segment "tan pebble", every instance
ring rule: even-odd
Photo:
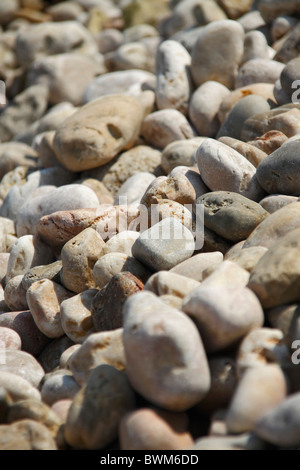
[[[199,282],[203,281],[203,274],[206,269],[209,268],[213,270],[223,261],[223,254],[217,251],[213,253],[202,253],[195,255],[188,259],[178,264],[169,271],[195,280]]]
[[[91,313],[91,307],[93,299],[99,290],[96,289],[90,289],[63,301],[60,305],[60,310],[61,324],[64,331],[71,340],[77,343],[82,343],[86,338],[90,334],[94,331],[93,323]]]
[[[25,399],[31,398],[39,400],[41,399],[40,393],[29,381],[25,379],[20,376],[10,372],[0,371],[0,386],[4,388],[8,393],[14,402],[16,402]]]
[[[2,350],[4,346],[5,349],[16,350],[20,350],[21,348],[22,342],[19,334],[11,328],[5,327],[0,326],[0,342],[1,350]]]
[[[154,274],[150,277],[145,285],[145,290],[152,292],[158,296],[169,295],[175,296],[180,298],[184,298],[188,293],[197,287],[201,284],[199,282],[194,280],[178,274],[165,271],[161,271]]]
[[[72,403],[72,400],[70,399],[61,399],[63,400],[59,400],[52,404],[51,409],[58,417],[64,424],[66,422],[69,409]]]
[[[25,420],[18,421],[12,424],[4,425],[0,425],[0,446],[2,450],[52,450],[50,451],[57,450],[56,443],[47,427],[42,424],[30,419],[23,419]]]

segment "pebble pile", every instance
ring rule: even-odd
[[[300,24],[300,0],[284,0],[0,0],[0,184],[0,450],[276,450],[300,448]]]

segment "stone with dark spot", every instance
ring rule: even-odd
[[[259,204],[247,198],[236,193],[224,191],[217,191],[204,195],[197,199],[196,204],[204,204],[204,223],[206,227],[215,232],[226,239],[234,242],[238,242],[246,239],[259,224],[268,216],[268,212],[263,209]]]
[[[23,277],[22,282],[22,287],[26,290],[35,282],[44,279],[48,279],[58,283],[60,282],[60,276],[59,274],[62,267],[62,260],[58,260],[54,262],[47,265],[36,266],[27,271]]]
[[[127,298],[131,295],[144,289],[144,286],[142,282],[132,274],[129,272],[122,272],[112,277],[111,281],[94,297],[91,308],[92,318],[96,331],[101,331],[114,330],[122,327],[123,320],[122,317],[122,311],[123,305]]]

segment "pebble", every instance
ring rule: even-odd
[[[39,451],[46,450],[50,451],[57,450],[56,443],[47,427],[42,424],[31,419],[26,419],[10,424],[0,426],[0,446],[1,450],[20,451]]]
[[[26,380],[35,387],[38,388],[39,385],[44,375],[44,370],[35,358],[30,354],[26,352],[14,349],[7,349],[5,352],[5,363],[0,365],[0,374],[2,371],[11,373],[19,376]]]
[[[98,291],[97,289],[89,289],[62,301],[60,305],[60,315],[61,325],[64,332],[70,339],[76,343],[81,343],[94,331],[94,327],[91,314],[91,308],[93,300]]]
[[[135,397],[125,374],[111,366],[107,365],[102,365],[95,368],[90,375],[86,385],[82,387],[73,400],[68,415],[64,433],[67,443],[73,447],[81,449],[92,450],[98,450],[104,448],[115,440],[118,436],[118,430],[119,424],[124,415],[134,408],[135,404]]]
[[[267,310],[267,317],[270,324],[272,328],[279,329],[283,333],[285,342],[286,344],[291,345],[293,341],[298,339],[300,331],[299,332],[298,311],[298,304],[290,304],[288,305],[283,305],[278,307],[272,308]]]
[[[284,401],[287,394],[288,387],[285,375],[279,366],[271,364],[261,367],[249,368],[245,373],[239,383],[229,407],[226,418],[227,429],[229,433],[236,434],[252,431],[255,429],[256,422],[268,412]]]
[[[287,2],[283,0],[262,0],[260,3],[259,10],[261,14],[265,21],[270,22],[280,15],[285,14],[291,14],[295,13],[299,11],[299,7],[298,2],[293,0]]]
[[[30,398],[40,400],[41,398],[40,393],[37,388],[33,386],[30,382],[21,376],[11,372],[0,370],[0,387],[3,387],[7,392],[13,401],[13,402],[17,402],[21,400],[28,399]]]
[[[1,348],[13,350],[19,350],[21,349],[22,343],[20,335],[15,331],[11,328],[10,328],[2,326],[0,328],[0,342]]]
[[[190,119],[200,136],[215,137],[219,130],[220,124],[218,113],[220,107],[226,96],[230,95],[230,91],[227,87],[216,81],[208,80],[197,88],[197,89],[192,95],[189,106],[189,115]]]
[[[77,393],[80,389],[80,387],[76,381],[70,373],[64,373],[63,369],[60,369],[58,373],[52,375],[48,378],[46,378],[41,388],[41,397],[43,402],[50,406],[57,401],[63,399],[73,399]]]
[[[42,333],[51,338],[57,338],[63,335],[64,331],[61,324],[60,311],[60,303],[71,296],[72,294],[61,285],[47,279],[35,282],[27,291],[26,297],[29,308],[36,324]]]
[[[274,445],[282,447],[299,447],[300,442],[299,437],[300,417],[299,404],[300,394],[296,393],[288,397],[276,407],[267,413],[258,420],[255,426],[255,433],[261,438]]]
[[[298,171],[299,166],[298,159],[300,160],[300,142],[297,140],[291,142],[287,142],[261,162],[257,168],[257,177],[260,184],[268,194],[281,194],[295,196],[299,195],[300,186],[298,184]],[[289,162],[287,166],[287,161]]]
[[[81,345],[80,343],[76,343],[74,344],[73,344],[62,352],[62,353],[59,360],[59,366],[60,368],[69,370],[69,367],[68,363],[69,359],[73,353],[81,347]]]
[[[175,413],[169,412],[155,408],[142,408],[125,415],[121,421],[119,431],[120,446],[122,450],[189,450],[193,444],[193,439],[187,428],[188,422],[188,416],[184,413]]]
[[[267,253],[263,256],[254,268],[251,274],[249,282],[249,288],[256,294],[264,308],[269,308],[279,306],[287,303],[291,303],[299,300],[299,287],[298,283],[300,266],[298,262],[299,238],[300,228],[293,230],[283,237],[269,249]]]
[[[69,409],[71,405],[72,401],[71,399],[63,399],[57,401],[51,406],[51,410],[57,415],[60,420],[64,423],[66,422]]]
[[[100,290],[94,297],[91,303],[91,319],[96,331],[105,331],[114,330],[122,327],[123,325],[122,309],[126,299],[135,293],[143,290],[144,286],[141,281],[129,272],[125,271],[113,276],[107,285]]]
[[[265,198],[260,201],[260,205],[268,212],[271,214],[284,207],[288,205],[289,204],[294,203],[298,201],[298,199],[296,196],[292,196],[277,194],[278,195],[273,195],[265,197]]]
[[[96,287],[93,275],[93,269],[96,263],[104,253],[105,243],[95,229],[91,228],[87,228],[81,232],[65,244],[61,252],[62,266],[61,275],[61,281],[65,288],[78,294],[88,289],[92,289]]]
[[[113,367],[121,371],[124,371],[126,367],[124,350],[122,338],[123,332],[122,327],[114,330],[93,333],[87,337],[80,347],[73,352],[69,358],[67,364],[77,382],[81,386],[86,383],[91,372],[97,367],[105,364]]]
[[[176,219],[187,228],[192,232],[193,222],[193,218],[189,208],[177,202],[166,199],[162,199],[156,204],[152,204],[148,209],[149,220],[149,224],[152,226],[165,218],[171,217]]]
[[[194,324],[188,317],[178,310],[166,305],[151,292],[142,292],[131,296],[125,303],[123,312],[124,318],[124,328],[123,339],[126,361],[126,373],[134,389],[153,404],[170,411],[185,411],[199,402],[207,393],[210,387],[210,375],[206,357],[200,336]],[[183,341],[188,335],[189,341]]]
[[[144,172],[140,172],[139,174],[136,174],[128,178],[128,179],[120,188],[115,196],[114,200],[114,204],[118,205],[119,203],[124,204],[125,200],[128,205],[139,205],[140,201],[150,184],[156,179],[153,174]]]
[[[184,298],[183,303],[183,311],[193,319],[198,327],[205,346],[206,351],[210,353],[220,351],[230,346],[234,346],[239,341],[251,330],[262,326],[264,321],[264,316],[262,308],[257,298],[250,289],[233,285],[232,287],[216,285],[215,287],[211,285],[205,286],[203,282],[203,285],[193,291]],[[232,311],[232,305],[236,306]]]
[[[246,239],[252,232],[268,215],[261,205],[236,193],[224,191],[212,192],[202,196],[196,200],[195,205],[199,204],[204,206],[204,222],[206,227],[223,237],[234,242],[238,242]]]
[[[179,166],[183,166],[192,167],[194,162],[193,163],[193,158],[194,154],[204,139],[200,137],[194,137],[196,138],[183,140],[175,141],[167,145],[163,150],[161,160],[161,166],[166,174],[170,174],[173,169]]]
[[[240,140],[231,137],[225,136],[220,138],[219,136],[218,141],[230,147],[243,155],[256,169],[259,164],[267,155],[266,153],[253,145],[249,143],[243,142]]]
[[[216,267],[222,263],[223,259],[223,253],[216,251],[209,253],[203,253],[197,254],[190,258],[178,264],[170,270],[170,273],[175,273],[200,282],[203,280],[203,274],[208,268],[213,271]]]
[[[274,58],[277,60],[286,64],[290,61],[298,57],[298,53],[297,46],[299,40],[300,30],[298,22],[293,28],[290,33],[283,37],[279,47]]]
[[[285,16],[287,15],[283,16],[278,16],[272,23],[271,32],[273,41],[276,41],[284,36],[291,31],[293,27],[297,24],[297,19],[291,16]]]
[[[256,178],[256,171],[254,166],[244,158],[241,154],[222,143],[208,138],[201,145],[196,153],[197,157],[198,165],[202,180],[209,187],[211,191],[226,191],[235,192],[254,201],[258,201],[262,198],[263,192]]]
[[[105,248],[105,254],[109,253],[113,253],[117,252],[122,253],[132,258],[132,247],[134,243],[139,236],[139,232],[131,231],[123,231],[110,238],[106,243]]]
[[[181,140],[194,138],[195,134],[191,126],[185,116],[181,112],[176,109],[161,109],[163,110],[156,111],[146,116],[142,123],[141,134],[148,144],[159,149],[162,149],[175,140]]]
[[[20,166],[31,168],[36,168],[37,162],[37,155],[36,151],[29,146],[21,142],[8,142],[0,144],[0,178],[2,179],[5,174],[17,167]]]
[[[48,343],[41,352],[38,357],[38,359],[44,369],[46,373],[50,372],[58,368],[60,364],[60,359],[63,352],[67,350],[70,346],[74,344],[66,335],[64,335],[51,341],[50,342],[48,337]]]
[[[150,272],[145,265],[140,262],[134,257],[125,255],[126,254],[115,252],[117,253],[109,253],[101,257],[95,264],[93,270],[93,276],[96,287],[101,289],[105,287],[111,280],[114,276],[123,272],[128,272],[138,278],[141,282],[145,282],[150,276]]]
[[[28,306],[26,298],[26,291],[24,288],[22,283],[23,279],[23,274],[15,276],[8,281],[5,286],[4,293],[4,299],[7,306],[11,311],[27,310]]]
[[[148,280],[145,285],[145,290],[152,292],[159,297],[169,295],[178,297],[182,299],[191,291],[195,288],[201,286],[199,282],[187,277],[174,273],[166,271],[160,271],[152,275]]]
[[[59,161],[63,166],[71,171],[77,172],[98,167],[108,162],[120,152],[128,149],[133,146],[138,136],[143,117],[143,110],[141,105],[136,98],[123,94],[115,94],[101,97],[87,104],[66,120],[56,133],[53,144],[56,155]],[[101,113],[96,110],[101,109]],[[126,118],[130,114],[130,119]]]
[[[278,61],[264,58],[256,58],[245,62],[239,70],[236,80],[235,87],[239,88],[250,85],[254,83],[269,83],[274,84],[276,80],[280,78],[281,73],[284,68],[284,64],[282,64]]]
[[[62,266],[61,259],[54,262],[46,265],[36,266],[28,270],[22,277],[22,284],[23,288],[27,291],[30,286],[35,282],[40,281],[44,279],[48,279],[57,283],[61,282],[60,281],[60,273]]]
[[[234,88],[235,81],[238,71],[239,64],[243,56],[244,31],[241,25],[231,20],[221,20],[209,24],[201,31],[195,44],[192,51],[191,74],[197,87],[209,80],[216,80],[230,89]]]
[[[279,131],[270,131],[260,137],[258,137],[254,140],[249,142],[248,143],[269,155],[282,146],[287,140],[287,136],[281,132]]]
[[[265,35],[260,31],[250,31],[245,34],[244,45],[244,54],[242,59],[242,63],[245,63],[251,60],[258,59],[269,59],[269,48],[267,40]]]
[[[186,115],[188,110],[188,106],[191,93],[192,86],[190,73],[191,57],[185,48],[181,44],[176,41],[170,39],[168,40],[164,41],[159,45],[156,57],[156,74],[157,78],[156,91],[156,103],[159,110],[168,108],[175,109]]]
[[[178,221],[174,218],[166,218],[141,234],[132,247],[133,256],[143,263],[152,271],[169,270],[181,262],[191,257],[194,251],[195,245],[194,238],[191,232]]]
[[[239,251],[240,252],[229,254],[229,252],[225,255],[225,259],[233,262],[237,264],[242,268],[250,273],[251,273],[254,268],[263,255],[268,251],[266,247],[255,246],[254,247],[244,248]]]

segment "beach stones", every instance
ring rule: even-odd
[[[210,376],[208,366],[201,339],[193,322],[180,311],[166,305],[153,294],[148,291],[131,296],[125,303],[123,312],[124,318],[124,331],[123,338],[126,361],[126,372],[134,389],[152,403],[167,410],[176,411],[184,411],[199,402],[208,392],[210,385]],[[190,340],[186,343],[183,339],[187,334]],[[166,354],[170,349],[173,354]]]
[[[208,25],[201,31],[192,51],[192,56],[191,71],[194,82],[198,86],[209,80],[215,80],[229,88],[233,88],[238,71],[238,68],[242,58],[244,46],[244,31],[241,25],[230,20],[221,20]],[[217,51],[218,60],[215,60],[214,55],[211,51]]]
[[[260,205],[245,197],[235,193],[223,191],[219,191],[206,194],[197,199],[196,204],[202,204],[204,207],[204,220],[205,226],[219,235],[234,242],[245,240],[251,234],[255,227],[259,225],[268,215],[268,214]]]
[[[14,450],[25,451],[23,450],[31,451],[38,450],[36,451],[46,450],[50,451],[57,450],[57,447],[55,441],[46,426],[31,419],[26,419],[10,424],[0,426],[0,446],[2,450]]]
[[[195,247],[194,238],[191,232],[178,221],[173,218],[165,218],[140,235],[132,247],[133,256],[146,265],[151,271],[167,270],[172,268],[186,259],[192,256]]]
[[[211,191],[225,191],[236,192],[247,198],[257,201],[262,198],[263,192],[256,178],[256,172],[255,167],[240,154],[234,150],[225,145],[212,139],[206,139],[199,148],[196,153],[199,168],[201,176],[205,184],[209,187]]]
[[[94,331],[94,327],[91,315],[91,306],[94,298],[98,291],[97,289],[89,289],[61,302],[60,307],[60,315],[62,328],[67,336],[76,343],[83,343],[86,338]]]
[[[133,97],[126,95],[118,94],[101,97],[87,104],[68,119],[64,123],[57,132],[54,139],[54,149],[58,159],[63,166],[72,171],[81,171],[97,167],[105,164],[118,154],[120,151],[128,149],[133,146],[138,135],[143,117],[143,110],[139,102]],[[129,114],[131,119],[126,119]]]

